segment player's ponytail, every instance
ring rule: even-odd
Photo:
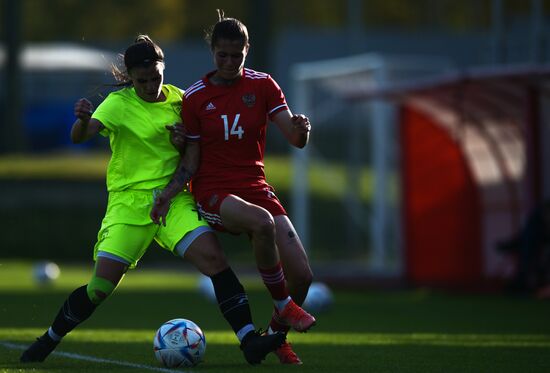
[[[205,31],[205,39],[213,51],[215,44],[221,39],[236,40],[241,42],[243,46],[249,43],[249,37],[247,27],[239,20],[234,18],[226,17],[222,9],[216,9],[218,16],[218,22]]]
[[[132,84],[129,73],[134,67],[148,67],[159,62],[164,64],[164,54],[162,50],[148,35],[140,34],[136,38],[134,43],[127,48],[124,54],[119,55],[119,59],[123,61],[123,67],[113,64],[111,69],[114,77],[118,82],[117,86],[127,86]]]

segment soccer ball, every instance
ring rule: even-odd
[[[329,287],[325,284],[321,282],[313,282],[310,286],[308,293],[302,307],[307,310],[314,313],[317,313],[328,310],[334,301],[334,298],[332,292]]]
[[[166,367],[172,368],[184,366],[189,367],[195,366],[202,361],[206,348],[206,342],[205,337],[201,329],[192,321],[181,318],[166,321],[156,332],[153,343],[153,348],[156,358]]]
[[[60,270],[57,264],[53,262],[46,261],[37,263],[33,266],[33,278],[36,283],[41,285],[45,285],[51,283],[57,279],[60,274]]]
[[[215,303],[217,302],[214,288],[211,280],[210,277],[201,274],[199,278],[197,288],[198,288],[198,292],[206,299],[211,302]]]

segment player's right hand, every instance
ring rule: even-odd
[[[85,98],[81,98],[75,103],[74,110],[74,115],[79,119],[86,122],[90,120],[92,114],[94,109],[92,103],[88,100]]]

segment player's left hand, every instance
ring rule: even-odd
[[[302,114],[294,114],[291,119],[293,124],[294,130],[304,134],[309,133],[311,130],[311,125],[308,117]]]

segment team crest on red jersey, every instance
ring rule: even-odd
[[[256,102],[256,97],[254,93],[248,93],[244,95],[243,94],[242,99],[243,103],[249,108],[254,106]]]

